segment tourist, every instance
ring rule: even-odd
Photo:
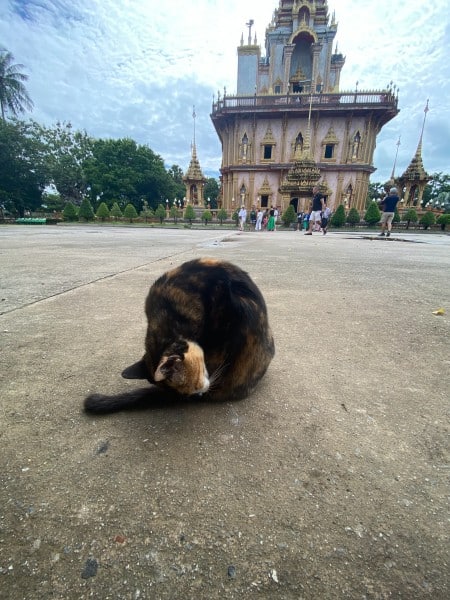
[[[383,203],[383,210],[380,221],[382,230],[379,236],[385,236],[385,228],[387,228],[386,236],[389,237],[391,233],[392,226],[392,222],[395,214],[395,210],[399,199],[397,188],[393,187],[390,190],[388,195],[384,198]]]
[[[239,229],[240,231],[244,231],[247,216],[247,212],[244,205],[242,205],[240,210],[238,214],[239,220]]]
[[[320,192],[318,187],[314,185],[313,192],[312,208],[309,220],[309,228],[305,235],[312,235],[313,230],[316,223],[320,226],[321,221],[322,217],[321,214],[325,207],[324,200],[324,196]]]

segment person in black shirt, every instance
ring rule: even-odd
[[[399,199],[397,188],[393,187],[390,190],[388,195],[384,198],[383,203],[383,209],[380,222],[381,222],[381,231],[380,236],[386,235],[384,229],[387,228],[387,237],[389,237],[391,233],[392,226],[392,222],[395,214],[395,210]]]
[[[325,208],[324,201],[324,196],[320,192],[318,187],[314,185],[313,190],[312,210],[310,215],[309,224],[309,230],[304,235],[311,235],[315,224],[317,223],[320,225],[322,217],[322,212]]]

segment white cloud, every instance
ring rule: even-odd
[[[131,137],[138,142],[147,144],[170,164],[178,164],[184,169],[188,167],[193,133],[192,105],[196,106],[196,138],[198,155],[204,171],[218,171],[221,160],[220,144],[209,116],[214,95],[225,86],[230,94],[236,89],[237,49],[242,34],[247,37],[246,23],[250,18],[255,20],[253,31],[264,51],[265,29],[279,3],[275,0],[197,0],[194,11],[181,1],[162,4],[153,0],[3,0],[0,6],[0,43],[14,54],[16,61],[24,64],[30,77],[27,87],[36,106],[32,118],[49,125],[64,120],[96,137]],[[341,88],[353,89],[357,80],[361,89],[380,89],[392,80],[400,89],[400,113],[380,134],[375,155],[376,180],[385,180],[391,173],[398,136],[402,139],[397,162],[397,174],[406,168],[415,152],[422,124],[425,101],[430,98],[423,148],[424,166],[430,172],[439,171],[450,172],[450,85],[445,51],[450,39],[447,0],[440,0],[424,5],[421,0],[369,0],[363,4],[352,0],[329,1],[330,15],[334,9],[338,23],[337,43],[346,60],[341,81]]]

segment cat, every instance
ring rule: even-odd
[[[219,401],[243,399],[248,396],[265,373],[275,353],[275,348],[264,299],[260,291],[249,275],[236,265],[226,261],[208,258],[190,260],[165,273],[153,283],[146,299],[145,308],[148,323],[145,341],[145,352],[143,358],[123,371],[122,377],[132,379],[146,379],[156,386],[110,397],[96,393],[86,397],[84,407],[87,412],[104,413],[131,407],[155,396],[155,387],[159,398],[183,399],[193,397]]]

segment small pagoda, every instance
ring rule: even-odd
[[[188,170],[183,178],[183,182],[186,187],[186,202],[195,206],[204,207],[203,189],[208,179],[203,175],[197,155],[195,136],[195,121],[196,115],[194,106],[193,114],[194,124],[194,136],[191,148],[191,159]]]

